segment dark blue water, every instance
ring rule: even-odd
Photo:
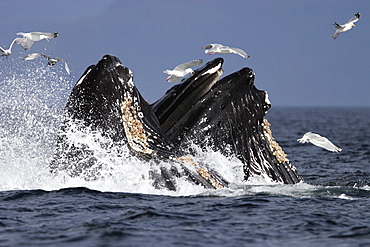
[[[356,246],[370,244],[369,209],[369,192],[365,190],[345,188],[322,189],[300,197],[278,195],[266,192],[229,197],[219,196],[206,196],[174,197],[93,191],[83,188],[72,188],[48,192],[40,190],[1,192],[1,242],[1,246],[279,246]],[[336,196],[346,192],[352,199],[340,199]]]
[[[370,246],[370,108],[281,108],[277,107],[270,110],[267,117],[272,124],[273,135],[289,156],[291,163],[295,165],[306,182],[298,185],[254,184],[236,184],[233,188],[219,191],[208,191],[204,190],[184,196],[179,194],[169,196],[159,193],[109,192],[106,187],[102,191],[84,187],[51,189],[46,185],[24,181],[25,185],[15,180],[13,187],[41,187],[37,189],[4,189],[0,193],[0,246]],[[339,153],[331,153],[310,144],[300,144],[295,141],[308,131],[315,132],[327,137],[344,150]],[[11,183],[12,179],[8,177],[0,183]],[[11,185],[0,184],[3,189]],[[29,171],[18,171],[27,175]]]

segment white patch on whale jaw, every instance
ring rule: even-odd
[[[127,82],[130,87],[133,88],[134,87],[133,78],[133,74],[131,70],[129,69],[128,68],[129,72],[130,78],[128,82]]]
[[[120,81],[125,88],[123,98],[124,98],[123,102],[117,102],[120,106],[123,125],[129,149],[144,158],[154,158],[158,157],[157,151],[152,149],[150,145],[157,138],[156,134],[149,131],[147,131],[147,127],[143,121],[145,116],[141,109],[140,100],[134,93],[134,84],[131,77],[125,84],[123,78],[118,77]],[[175,157],[171,155],[167,158],[170,160],[180,164],[195,174],[198,174],[201,178],[205,180],[205,184],[202,185],[208,188],[217,189],[227,187],[227,184],[219,178],[211,174],[208,169],[196,161],[195,158],[190,155],[186,155],[179,157]]]
[[[134,151],[144,156],[147,155],[156,155],[156,151],[152,150],[149,145],[149,140],[150,134],[145,129],[143,124],[141,120],[144,116],[140,109],[137,97],[133,97],[127,92],[124,96],[124,100],[121,104],[122,121],[124,129],[127,139],[129,147]]]
[[[203,76],[207,74],[211,74],[215,73],[221,68],[222,64],[220,62],[218,65],[208,70],[201,74],[201,76]]]
[[[90,73],[92,69],[91,68],[77,81],[76,86],[80,85],[84,80],[86,76]]]
[[[180,157],[168,157],[172,160],[174,160],[182,164],[188,168],[188,169],[192,170],[197,173],[204,179],[215,189],[218,189],[226,187],[225,186],[208,172],[206,168],[202,167],[195,159],[192,155],[184,155]]]
[[[129,148],[141,156],[150,156],[152,157],[157,155],[156,151],[150,148],[149,142],[153,141],[150,139],[151,133],[145,130],[144,124],[142,120],[144,117],[140,104],[140,99],[134,95],[134,90],[135,86],[133,80],[133,73],[131,70],[119,63],[114,66],[117,67],[121,67],[128,70],[129,78],[128,80],[119,76],[118,79],[120,82],[123,89],[124,87],[123,96],[123,102],[117,99],[117,105],[119,105],[121,110],[121,114],[122,122],[127,140]]]
[[[271,105],[271,103],[269,99],[269,97],[267,91],[265,91],[265,103],[269,105]]]
[[[195,80],[202,76],[206,76],[205,75],[217,73],[217,80],[223,73],[222,65],[220,62],[219,64],[214,67],[213,67],[199,75],[195,78]],[[216,79],[215,81],[217,81]],[[212,84],[213,86],[213,83]]]
[[[279,145],[274,139],[272,135],[272,132],[270,128],[270,124],[267,119],[264,118],[263,121],[262,125],[263,127],[263,135],[266,137],[269,144],[270,149],[279,162],[284,163],[288,162],[290,161],[286,158],[287,156],[280,146]]]

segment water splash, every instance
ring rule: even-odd
[[[45,164],[49,162],[53,149],[55,134],[59,127],[63,108],[72,87],[72,78],[66,75],[62,70],[55,67],[47,67],[39,62],[33,62],[29,63],[16,57],[1,60],[0,85],[2,89],[0,93],[0,167],[2,172],[0,176],[0,190],[42,188],[43,180],[47,177],[47,173],[44,168]]]
[[[16,57],[0,61],[0,85],[2,89],[0,93],[0,190],[30,190],[34,189],[53,190],[71,187],[85,187],[96,190],[103,191],[156,194],[178,196],[198,195],[203,196],[233,196],[267,194],[299,197],[316,196],[322,196],[350,200],[364,194],[369,197],[369,188],[340,188],[317,186],[301,183],[294,185],[283,185],[277,184],[264,177],[255,177],[246,182],[244,181],[243,164],[237,158],[227,157],[210,149],[202,150],[194,145],[188,146],[197,157],[203,161],[211,168],[217,171],[230,182],[230,187],[218,190],[207,190],[200,186],[193,185],[181,178],[177,179],[178,188],[176,192],[165,190],[157,190],[152,185],[153,181],[149,178],[149,171],[157,167],[155,163],[143,161],[129,155],[128,150],[102,149],[99,145],[95,145],[95,140],[103,137],[95,134],[82,136],[75,132],[77,140],[83,140],[95,149],[96,158],[101,159],[106,166],[100,170],[100,177],[90,182],[78,177],[71,177],[63,172],[53,175],[49,170],[49,165],[54,153],[55,141],[62,119],[64,105],[75,82],[75,78],[66,75],[63,67],[45,67],[44,63],[36,61],[25,62]]]

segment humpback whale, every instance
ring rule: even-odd
[[[221,79],[223,59],[218,57],[193,72],[194,74],[168,90],[163,97],[151,104],[144,99],[134,84],[132,71],[123,65],[117,57],[107,54],[95,65],[89,66],[74,86],[65,107],[64,119],[57,137],[55,154],[49,166],[53,173],[64,172],[71,176],[80,176],[87,180],[99,177],[99,170],[103,165],[95,156],[93,151],[84,143],[79,143],[78,139],[70,137],[79,130],[87,135],[91,133],[99,133],[105,141],[97,140],[101,146],[107,149],[128,149],[132,156],[155,163],[156,168],[149,174],[156,188],[177,189],[176,178],[183,178],[190,183],[213,189],[228,187],[229,183],[221,174],[210,168],[201,160],[197,159],[188,147],[189,140],[203,148],[209,147],[227,156],[235,156],[243,162],[246,180],[255,175],[264,175],[279,183],[296,183],[301,181],[301,177],[290,163],[285,154],[273,137],[268,122],[264,117],[271,105],[266,92],[257,89],[254,85],[254,72],[249,68],[244,68]]]

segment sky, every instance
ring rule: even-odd
[[[70,87],[74,85],[88,66],[96,63],[106,54],[116,55],[123,64],[133,71],[135,84],[147,101],[152,102],[158,99],[175,84],[164,81],[167,75],[161,72],[166,69],[173,69],[176,65],[196,59],[202,59],[206,62],[218,57],[224,58],[224,77],[244,67],[251,67],[256,74],[255,84],[258,89],[267,90],[272,106],[370,106],[370,4],[369,0],[327,0],[323,1],[283,0],[224,0],[198,0],[190,1],[168,0],[107,0],[103,1],[91,0],[0,0],[0,46],[7,48],[18,32],[58,32],[60,36],[49,41],[36,42],[30,50],[24,52],[19,45],[13,47],[13,52],[9,59],[0,60],[0,71],[5,68],[2,64],[11,62],[33,52],[40,52],[66,60],[72,72]],[[201,47],[211,43],[219,43],[245,50],[252,58],[246,59],[234,54],[205,54]],[[361,17],[354,28],[348,32],[340,34],[338,39],[334,40],[330,37],[334,33],[333,22],[346,23],[356,12],[361,12]]]

